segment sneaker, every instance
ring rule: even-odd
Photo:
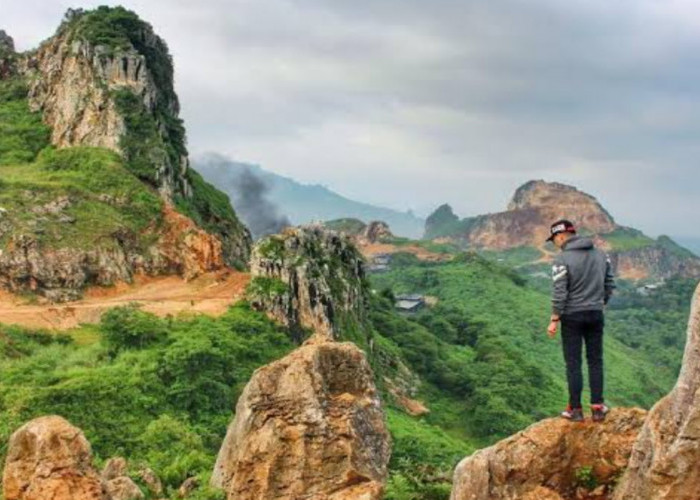
[[[566,411],[561,412],[560,416],[571,421],[580,422],[584,421],[584,417],[583,413],[582,408],[573,408],[568,404]]]
[[[595,422],[600,422],[604,421],[607,414],[610,410],[605,404],[591,404],[592,416],[592,420]]]

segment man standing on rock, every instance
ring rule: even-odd
[[[572,222],[562,219],[551,225],[549,239],[561,252],[555,259],[552,270],[552,313],[548,333],[552,339],[556,334],[559,322],[561,322],[563,352],[566,364],[569,398],[567,409],[561,413],[561,417],[576,421],[584,421],[581,400],[583,381],[581,363],[582,345],[585,340],[591,395],[592,420],[602,421],[609,410],[603,400],[603,347],[604,309],[615,287],[611,263],[604,253],[596,249],[591,238],[578,236]]]

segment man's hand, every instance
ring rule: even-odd
[[[553,339],[556,335],[560,318],[559,315],[553,314],[550,319],[550,323],[548,328],[547,330],[548,336]]]

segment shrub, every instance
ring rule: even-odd
[[[109,310],[102,316],[101,329],[105,343],[113,354],[125,349],[142,349],[163,341],[168,337],[168,330],[164,321],[149,313],[141,311],[136,303],[127,306],[117,307]]]

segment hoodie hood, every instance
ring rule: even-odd
[[[564,245],[563,249],[566,251],[571,250],[588,250],[594,248],[593,240],[589,237],[572,236]]]

